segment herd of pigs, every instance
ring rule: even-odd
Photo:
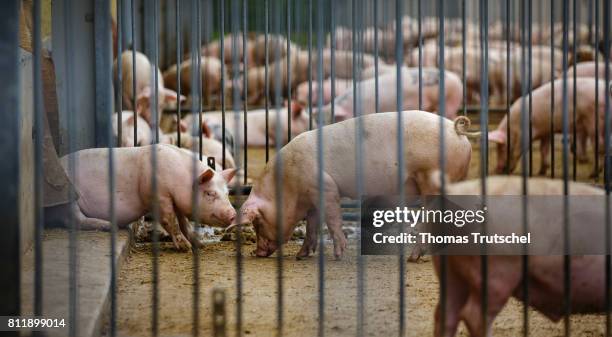
[[[446,193],[459,195],[480,194],[480,181],[465,181],[473,149],[468,137],[480,137],[480,133],[469,131],[471,120],[457,113],[464,103],[474,104],[480,99],[480,50],[470,37],[478,30],[467,31],[465,89],[462,80],[462,48],[457,46],[462,27],[450,19],[446,26],[444,107],[440,107],[440,71],[436,67],[438,30],[434,20],[423,20],[422,58],[419,62],[414,20],[403,20],[405,57],[400,68],[402,93],[397,93],[397,60],[393,60],[395,26],[365,29],[362,60],[353,72],[350,30],[338,29],[336,36],[334,91],[330,77],[332,52],[328,49],[321,51],[324,77],[320,91],[316,80],[309,84],[308,52],[293,43],[288,54],[287,41],[279,36],[269,36],[270,55],[265,56],[265,36],[249,36],[246,50],[242,49],[242,34],[236,42],[229,36],[201,47],[201,98],[206,106],[216,106],[221,96],[235,89],[227,79],[222,87],[222,76],[230,79],[233,53],[241,60],[239,72],[246,77],[247,93],[241,95],[248,107],[258,107],[280,87],[282,93],[293,92],[291,108],[270,109],[267,125],[265,109],[248,109],[248,138],[239,146],[256,147],[281,141],[282,149],[274,155],[282,160],[282,186],[275,189],[276,160],[269,160],[260,176],[254,179],[251,193],[237,213],[228,199],[228,184],[237,173],[229,144],[222,164],[222,142],[241,141],[230,136],[235,127],[233,111],[226,112],[226,140],[221,137],[222,112],[204,112],[201,126],[203,155],[217,160],[216,171],[195,158],[191,150],[200,139],[187,131],[195,129],[192,114],[181,120],[163,114],[164,108],[195,99],[191,89],[192,59],[187,59],[158,74],[157,106],[153,106],[152,65],[144,54],[125,51],[114,64],[116,80],[121,62],[123,110],[120,121],[116,113],[113,126],[122,123],[121,148],[115,148],[116,222],[123,227],[152,211],[153,199],[158,201],[159,220],[177,248],[200,246],[189,219],[226,228],[253,225],[257,235],[256,256],[267,257],[276,251],[279,236],[288,241],[298,220],[306,219],[307,232],[298,258],[305,258],[316,251],[319,223],[319,186],[322,173],[325,222],[332,240],[335,258],[342,258],[348,243],[343,231],[340,203],[341,197],[358,198],[355,146],[368,155],[361,168],[363,193],[370,195],[390,195],[398,193],[398,177],[403,177],[407,194],[440,194],[440,147],[445,148],[447,182]],[[462,319],[473,337],[488,335],[492,322],[511,296],[522,298],[521,256],[489,257],[488,303],[485,321],[482,315],[480,256],[453,256],[447,258],[447,294],[445,315],[439,305],[436,312],[436,336],[453,336]],[[576,155],[580,161],[588,161],[587,145],[603,144],[604,107],[609,88],[604,79],[605,62],[592,62],[598,50],[588,47],[587,27],[580,26],[576,36],[570,35],[570,47],[576,39],[578,60],[571,50],[567,98],[569,103],[570,130],[576,129]],[[504,104],[509,91],[512,102],[508,117],[488,133],[489,140],[497,145],[497,172],[512,171],[521,157],[521,83],[527,79],[520,74],[521,56],[519,42],[511,41],[509,55],[498,24],[490,26],[488,81],[492,103]],[[548,45],[550,28],[535,25],[533,50],[532,141],[540,141],[542,164],[539,174],[547,173],[551,138],[562,131],[563,96],[561,82],[563,52],[558,37],[559,27],[554,26],[553,49]],[[108,149],[88,149],[72,154],[78,161],[74,182],[80,198],[70,210],[84,229],[109,229]],[[535,256],[530,258],[526,276],[529,280],[529,304],[554,321],[563,316],[563,256]],[[574,313],[605,311],[605,256],[582,256],[571,258],[571,306]],[[519,177],[495,176],[486,179],[490,195],[514,195],[522,193]],[[563,181],[532,177],[528,182],[529,194],[563,195]],[[309,85],[312,85],[312,102],[323,101],[323,109],[312,108],[314,121],[322,113],[325,124],[309,131]],[[570,194],[604,195],[603,189],[570,181]],[[378,28],[380,63],[375,67],[372,38]],[[353,80],[359,93],[362,117],[352,118],[355,112]],[[404,157],[403,168],[398,161],[398,137],[402,137]],[[150,145],[157,127],[163,144]],[[323,172],[319,173],[318,148],[322,150]],[[156,175],[157,198],[153,198],[152,174]],[[403,95],[401,112],[396,111],[397,95]],[[401,113],[404,134],[398,134],[397,124]],[[150,157],[155,154],[158,168],[153,172]],[[422,107],[419,111],[419,81],[422,86]],[[270,62],[269,77],[266,85],[266,60]],[[374,96],[377,71],[379,99]],[[192,191],[198,193],[197,204],[192,204]],[[440,270],[439,257],[432,258],[436,269]],[[317,54],[313,52],[310,61],[317,66]],[[139,128],[135,139],[132,131],[135,121]],[[65,217],[66,209],[52,210]],[[177,145],[177,132],[182,132],[181,143]],[[239,47],[236,53],[229,52],[235,43]],[[221,59],[221,43],[225,48],[225,58]],[[277,219],[278,208],[282,208],[282,219]],[[181,95],[177,95],[179,73]],[[357,140],[356,128],[363,128]],[[136,89],[131,85],[136,73]],[[597,117],[601,130],[595,129]],[[67,165],[69,155],[61,160]],[[599,80],[594,77],[598,66]],[[319,143],[319,130],[324,142]]]

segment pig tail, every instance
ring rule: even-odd
[[[481,137],[481,133],[480,131],[476,132],[467,131],[471,125],[471,122],[469,118],[465,116],[458,116],[458,117],[454,119],[454,127],[457,134],[461,136],[465,136],[469,138]]]

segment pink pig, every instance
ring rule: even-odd
[[[397,131],[398,112],[392,112],[368,115],[323,127],[323,184],[325,208],[325,220],[334,244],[334,254],[337,259],[343,255],[347,242],[342,230],[342,221],[339,201],[341,197],[359,198],[356,183],[356,162],[355,153],[357,120],[363,121],[362,152],[368,156],[363,162],[364,195],[388,195],[398,193],[398,172],[403,169],[406,179],[404,183],[408,193],[429,193],[429,173],[439,170],[440,124],[442,119],[445,127],[446,171],[450,181],[459,181],[467,175],[471,154],[471,145],[464,130],[467,117],[458,118],[454,126],[452,121],[424,111],[403,111],[404,130],[403,137],[405,145],[404,152],[406,160],[403,167],[398,167],[397,156]],[[281,205],[276,204],[275,178],[276,168],[276,159],[269,160],[262,175],[254,184],[251,193],[241,208],[240,215],[232,225],[254,224],[257,235],[257,247],[255,254],[262,257],[270,256],[277,248],[277,234],[281,235],[284,243],[290,238],[297,221],[306,217],[307,223],[307,234],[297,258],[305,257],[314,252],[317,245],[318,211],[318,195],[317,129],[299,135],[276,154],[282,161]],[[277,207],[282,209],[282,233],[277,233]]]
[[[546,173],[550,165],[549,159],[550,139],[556,133],[561,133],[563,129],[562,121],[563,107],[562,80],[558,79],[535,89],[532,93],[532,140],[539,140],[542,165],[538,173],[542,175]],[[605,103],[605,97],[608,91],[605,81],[596,82],[594,78],[578,78],[576,84],[577,96],[581,98],[576,101],[577,135],[577,151],[581,161],[586,160],[586,147],[587,139],[591,139],[593,144],[596,140],[595,123],[595,89],[598,84],[599,98],[599,113],[600,123],[599,142],[603,151],[603,134]],[[488,134],[488,140],[497,144],[497,164],[496,173],[503,173],[508,166],[510,173],[514,170],[522,154],[521,147],[521,111],[522,107],[521,98],[512,105],[510,111],[510,120],[505,116],[496,129]],[[569,128],[570,137],[573,133],[573,89],[574,83],[573,79],[568,79],[567,86],[567,93]],[[554,129],[550,131],[551,105],[551,93],[553,89],[555,93],[554,111],[553,115]],[[511,154],[507,155],[507,145],[509,141]],[[506,134],[508,123],[510,123],[510,135]],[[528,102],[525,102],[525,113],[528,114]]]
[[[168,145],[158,145],[132,148],[114,148],[116,196],[116,219],[118,227],[123,227],[152,211],[153,203],[151,155],[154,150],[157,154],[157,197],[159,201],[159,214],[160,224],[171,236],[174,243],[177,248],[183,245],[190,247],[192,243],[199,244],[187,218],[193,218],[197,213],[197,220],[211,225],[226,226],[232,222],[236,213],[228,198],[227,181],[231,180],[236,172],[232,169],[217,173],[200,161],[196,161],[197,173],[193,178],[193,156],[174,146]],[[83,229],[96,230],[107,230],[111,229],[109,210],[109,197],[108,148],[95,148],[82,150],[61,158],[61,164],[67,171],[69,156],[75,156],[77,166],[73,183],[79,196],[78,201],[73,206],[61,205],[50,209],[50,219],[64,221],[68,218],[67,213],[71,212]],[[192,193],[194,189],[199,195],[197,210],[192,209]],[[180,232],[175,229],[175,217],[178,221]]]
[[[424,68],[422,72],[423,110],[431,112],[439,111],[439,70],[435,68]],[[401,74],[403,95],[402,108],[406,110],[413,109],[418,109],[419,97],[419,74],[417,68],[401,67]],[[463,91],[461,81],[458,76],[449,71],[445,71],[445,113],[448,118],[454,119],[461,104]],[[396,94],[397,71],[389,71],[379,77],[379,112],[397,111]],[[342,95],[337,97],[334,102],[335,106],[335,121],[345,120],[354,116],[353,98],[355,93],[350,88]],[[360,82],[358,87],[361,92],[362,115],[375,113],[375,98],[373,94],[375,90],[375,78]],[[323,108],[326,124],[331,123],[331,103]]]

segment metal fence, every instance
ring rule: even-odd
[[[610,82],[610,1],[548,1],[512,0],[446,1],[308,0],[258,1],[116,0],[117,58],[135,46],[145,46],[144,51],[153,66],[150,75],[156,89],[160,80],[157,70],[162,54],[166,66],[190,58],[191,107],[180,105],[182,72],[178,70],[177,109],[164,113],[176,115],[178,120],[188,115],[196,121],[188,134],[199,139],[192,147],[202,161],[202,124],[206,82],[202,80],[201,46],[225,35],[231,36],[231,49],[220,43],[221,89],[230,86],[232,92],[219,94],[221,115],[222,165],[226,163],[226,149],[234,153],[236,168],[245,173],[231,188],[232,195],[249,194],[247,179],[251,177],[247,137],[252,128],[247,122],[249,89],[248,74],[251,70],[246,52],[250,31],[260,32],[265,38],[265,94],[263,104],[266,116],[265,161],[274,160],[276,192],[285,182],[282,172],[289,165],[282,156],[272,156],[270,147],[277,153],[293,137],[291,119],[294,88],[281,86],[285,72],[287,83],[292,83],[293,70],[289,61],[282,70],[281,46],[274,42],[277,36],[286,37],[286,59],[290,59],[296,47],[307,51],[309,128],[326,124],[323,110],[324,50],[330,51],[331,96],[335,98],[337,35],[341,26],[349,27],[354,118],[373,112],[361,110],[363,98],[374,95],[375,112],[379,112],[379,95],[382,90],[378,81],[383,61],[379,55],[382,44],[377,28],[371,36],[365,32],[370,27],[386,27],[395,31],[393,51],[384,61],[395,60],[397,94],[402,92],[402,66],[407,53],[418,50],[418,107],[423,108],[424,20],[434,17],[437,32],[436,64],[439,71],[439,113],[441,122],[445,115],[446,33],[451,18],[459,22],[461,29],[463,103],[460,112],[478,121],[483,135],[480,140],[479,176],[482,182],[481,195],[487,195],[486,177],[490,176],[487,138],[490,116],[510,116],[512,88],[510,62],[506,62],[505,105],[489,105],[489,30],[494,23],[500,25],[508,60],[515,46],[512,42],[520,43],[520,97],[531,97],[522,101],[520,126],[523,131],[519,145],[524,155],[520,163],[524,195],[529,194],[527,181],[533,175],[532,122],[533,27],[537,22],[541,34],[545,24],[550,23],[550,40],[538,38],[539,44],[549,44],[551,53],[551,72],[555,67],[555,23],[560,24],[562,37],[562,158],[556,158],[554,136],[550,141],[551,178],[563,178],[565,195],[569,195],[569,181],[577,180],[577,152],[576,117],[577,98],[568,99],[569,60],[577,60],[577,27],[584,22],[589,28],[587,45],[603,52],[606,84]],[[5,224],[0,246],[5,276],[0,278],[1,316],[18,315],[20,310],[19,225],[19,136],[16,132],[19,121],[18,63],[18,0],[6,0],[1,7],[0,45],[3,51],[0,66],[6,80],[0,98],[4,121],[0,126],[2,163],[0,175],[4,189],[1,202]],[[110,336],[117,335],[117,271],[115,267],[116,213],[115,153],[124,133],[132,133],[136,145],[139,125],[135,117],[132,131],[122,127],[123,94],[122,62],[117,62],[118,77],[113,84],[112,71],[111,7],[109,1],[95,0],[95,38],[96,110],[107,129],[95,130],[108,139],[108,157],[111,236],[111,265]],[[43,185],[44,173],[43,152],[42,53],[40,0],[34,0],[33,12],[34,98],[35,116],[34,141],[36,221],[34,243],[36,255],[34,315],[42,314],[42,287]],[[81,147],[71,135],[76,128],[77,111],[72,97],[80,92],[78,76],[72,69],[75,30],[71,28],[71,10],[75,0],[64,0],[62,17],[64,21],[64,59],[55,59],[65,68],[65,113],[68,124],[68,153]],[[324,223],[326,219],[324,181],[324,132],[319,126],[317,133],[317,147],[312,149],[317,161],[318,174],[318,336],[325,335],[326,316]],[[476,106],[467,105],[466,50],[470,48],[466,28],[469,22],[477,24],[478,52],[480,56],[480,103]],[[276,217],[277,229],[277,335],[284,335],[285,319],[283,242],[283,207],[277,207]],[[76,218],[70,220],[70,321],[78,320],[77,254],[80,226]],[[159,238],[154,230],[152,248],[151,335],[157,336],[161,322],[159,315]],[[406,317],[406,275],[411,272],[403,250],[398,258],[398,335],[405,336],[410,326],[410,317]],[[368,258],[357,254],[356,336],[366,335],[363,325],[367,311],[364,272]],[[236,335],[243,335],[243,270],[245,262],[241,248],[241,235],[236,235],[236,313]],[[599,162],[599,144],[594,144],[595,172],[603,165],[603,185],[609,197],[610,103],[608,93],[605,98],[604,163]],[[199,249],[193,249],[193,336],[199,335],[203,318],[199,311],[204,295],[200,293]],[[369,154],[363,152],[363,119],[357,119],[355,163],[357,196],[364,195],[364,164]],[[565,256],[564,290],[565,335],[570,336],[571,293],[570,254]],[[364,56],[372,52],[374,59],[375,92],[363,92],[357,80],[362,77]],[[606,241],[605,291],[606,336],[610,336],[611,279],[610,243]],[[488,256],[482,256],[482,327],[488,328]],[[447,256],[440,258],[440,307],[447,306]],[[388,142],[397,142],[397,166],[401,168],[412,159],[405,157],[405,140],[400,136]],[[407,19],[416,22],[417,32],[409,46],[403,24]],[[153,144],[160,142],[158,109],[152,109]],[[160,227],[159,201],[155,196],[151,212],[155,227]],[[405,172],[399,168],[397,186],[399,196],[405,195]],[[529,303],[529,278],[522,278],[523,303]],[[529,313],[525,304],[523,314],[523,335],[529,335]],[[78,162],[73,159],[68,163],[68,176],[74,181]],[[283,99],[287,101],[287,130],[282,130]],[[160,164],[154,150],[150,159],[151,171],[156,172]],[[396,111],[406,110],[402,95],[396,95]],[[397,135],[405,134],[402,114],[398,114]],[[440,122],[440,153],[444,153],[444,125]],[[118,137],[113,138],[112,115],[116,112]],[[158,107],[158,90],[151,90],[152,106]],[[137,70],[132,66],[132,89],[137,87]],[[156,197],[159,179],[153,174],[151,184]],[[440,156],[439,166],[442,173],[448,164],[445,156]],[[526,276],[530,256],[523,255],[523,272]],[[441,173],[441,193],[449,183]],[[284,195],[277,191],[275,202],[280,206]],[[562,172],[555,172],[555,160],[562,162]],[[76,325],[71,325],[70,336],[79,336]],[[233,145],[226,142],[228,130],[234,136]],[[195,206],[201,196],[193,192],[192,202]],[[197,165],[194,156],[192,173],[196,179]],[[179,145],[183,136],[179,128],[176,135]],[[572,90],[576,93],[576,75],[574,71]],[[368,38],[373,38],[371,50],[367,50]],[[609,204],[606,200],[605,213],[609,220]],[[231,118],[234,129],[229,130],[226,124]],[[136,65],[136,54],[132,52],[132,63]],[[139,104],[134,94],[132,106]],[[272,130],[276,140],[270,144]],[[441,310],[442,322],[447,311]],[[163,23],[165,36],[159,32]],[[331,104],[333,122],[335,105]],[[565,241],[569,234],[566,222]]]

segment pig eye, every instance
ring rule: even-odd
[[[206,196],[214,198],[215,196],[216,198],[216,193],[213,191],[207,191],[205,192]]]

